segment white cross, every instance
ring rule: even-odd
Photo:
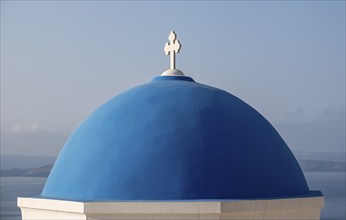
[[[167,41],[164,47],[164,50],[166,55],[170,55],[170,69],[175,69],[175,54],[178,53],[181,48],[181,45],[179,41],[177,40],[176,39],[176,35],[174,31],[171,31],[169,35],[169,44]]]

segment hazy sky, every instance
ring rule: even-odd
[[[223,89],[239,97],[263,114],[279,131],[291,148],[321,151],[342,151],[345,147],[345,1],[263,1],[175,2],[61,1],[1,1],[1,154],[56,155],[68,136],[79,123],[100,105],[112,97],[129,88],[149,81],[169,67],[169,58],[164,55],[163,47],[171,30],[175,30],[183,47],[177,59],[177,67],[196,81]]]

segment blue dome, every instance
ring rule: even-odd
[[[310,192],[300,167],[288,147],[273,126],[260,114],[246,103],[225,91],[195,82],[189,77],[160,76],[155,78],[149,83],[135,87],[113,98],[95,111],[74,131],[61,151],[47,180],[41,196],[47,198],[66,199],[84,201],[130,200],[181,200],[204,199],[234,199],[303,196]]]

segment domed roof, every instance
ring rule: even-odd
[[[232,199],[249,198],[288,197],[308,194],[309,190],[300,167],[290,150],[273,126],[258,112],[240,99],[222,90],[194,82],[191,78],[182,76],[161,76],[155,78],[149,83],[135,87],[113,98],[95,111],[73,132],[60,153],[48,178],[42,193],[42,197],[88,201],[121,200],[179,200],[202,199]]]

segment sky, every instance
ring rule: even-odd
[[[163,48],[171,30],[175,31],[183,47],[177,57],[177,68],[198,82],[220,88],[242,99],[258,111],[274,125],[291,149],[324,152],[328,151],[339,152],[345,151],[345,1],[190,1],[186,2],[176,1],[35,1],[1,1],[1,153],[25,155],[57,155],[69,135],[95,109],[114,96],[134,86],[148,82],[169,68],[169,57],[165,56]]]

